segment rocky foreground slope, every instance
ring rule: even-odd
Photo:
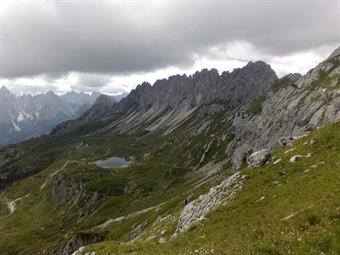
[[[0,233],[0,246],[5,254],[85,254],[285,254],[292,252],[303,254],[336,254],[339,250],[337,219],[338,173],[338,123],[319,129],[326,124],[335,122],[339,117],[339,71],[340,49],[336,49],[331,56],[305,75],[291,74],[278,79],[271,67],[262,62],[250,63],[243,68],[220,74],[215,70],[204,70],[191,76],[175,76],[157,82],[152,86],[145,84],[140,85],[119,103],[112,103],[102,96],[94,106],[76,120],[57,125],[51,135],[0,149]],[[96,160],[121,157],[130,162],[126,167],[101,168],[95,164]]]

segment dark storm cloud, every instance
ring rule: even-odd
[[[340,40],[340,4],[338,0],[308,1],[267,0],[263,1],[180,1],[171,0],[167,1],[114,1],[110,3],[106,1],[44,1],[13,4],[13,1],[0,2],[0,77],[12,77],[29,76],[44,73],[56,75],[74,71],[85,73],[127,74],[140,71],[150,71],[172,65],[186,67],[194,62],[194,54],[203,55],[210,47],[236,41],[243,41],[251,44],[258,50],[265,54],[284,55],[325,45],[336,45]],[[85,86],[98,86],[96,82],[91,82]]]

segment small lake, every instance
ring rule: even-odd
[[[124,159],[125,158],[117,157],[113,157],[106,159],[102,160],[98,160],[94,162],[97,166],[104,168],[119,167],[123,167],[127,166],[130,162]]]

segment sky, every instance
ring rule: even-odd
[[[51,90],[60,93],[72,90],[87,92],[99,91],[104,93],[113,94],[129,91],[144,81],[152,82],[176,74],[191,74],[204,68],[215,68],[221,72],[244,66],[250,61],[262,60],[270,64],[280,77],[291,72],[305,73],[328,56],[336,47],[340,46],[340,0],[175,0],[96,0],[0,0],[0,86],[4,85],[17,94],[28,93],[39,93]]]

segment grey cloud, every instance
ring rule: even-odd
[[[22,84],[10,83],[11,84],[6,84],[14,94],[19,94],[17,95],[24,94],[36,94],[45,93],[48,91],[56,91],[59,89],[55,86],[50,84],[42,86],[31,85],[27,84],[23,85]]]
[[[94,74],[90,74],[84,73],[86,74],[79,74],[79,77],[78,86],[82,87],[93,88],[99,88],[104,86],[110,81],[110,77],[104,75]]]
[[[340,40],[340,9],[338,0],[320,1],[270,1],[266,0],[248,1],[180,1],[173,0],[148,3],[133,1],[120,2],[64,1],[47,1],[43,3],[15,4],[4,4],[3,11],[0,11],[0,77],[15,77],[37,75],[43,73],[57,75],[73,71],[85,73],[125,74],[141,71],[149,71],[173,65],[187,67],[194,63],[194,54],[204,54],[209,47],[233,41],[246,41],[265,54],[283,55],[324,45],[337,44]],[[85,78],[83,86],[93,87],[100,86],[100,83]]]

